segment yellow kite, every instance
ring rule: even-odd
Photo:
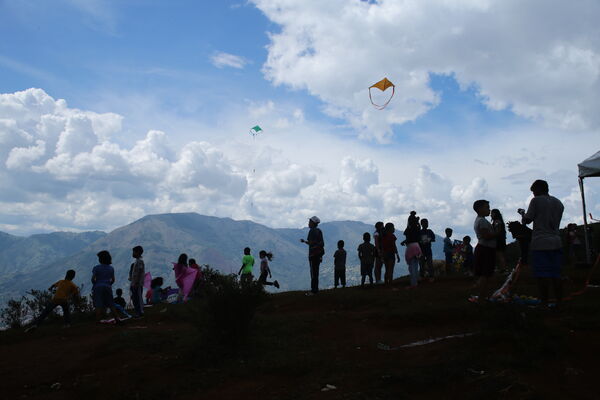
[[[382,80],[374,84],[370,87],[369,88],[369,97],[371,102],[377,109],[382,110],[387,106],[393,97],[395,92],[395,85],[390,81],[386,78],[383,78]],[[372,99],[371,92],[371,88],[376,88],[382,91],[386,91],[390,86],[392,89],[392,93],[389,99],[382,105],[375,104]]]

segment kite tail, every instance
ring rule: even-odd
[[[509,294],[511,289],[513,285],[517,282],[520,275],[520,271],[523,264],[520,258],[518,262],[513,271],[509,275],[502,286],[492,295],[492,298],[498,298],[505,297]]]

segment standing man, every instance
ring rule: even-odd
[[[517,211],[523,218],[523,224],[533,223],[532,239],[530,244],[534,275],[537,279],[542,305],[548,305],[549,285],[552,282],[556,298],[556,307],[560,305],[563,297],[561,275],[562,253],[562,244],[559,229],[564,207],[560,200],[549,195],[549,187],[547,182],[543,180],[536,180],[531,186],[534,197],[530,202],[526,213],[522,208]]]
[[[324,249],[324,244],[323,235],[320,229],[317,227],[321,220],[316,216],[314,216],[309,219],[308,225],[309,229],[307,239],[301,239],[301,242],[306,243],[309,247],[309,255],[308,253],[311,281],[311,292],[307,293],[307,295],[313,295],[319,292],[318,291],[319,267],[325,252]]]
[[[131,299],[133,304],[135,313],[134,318],[139,318],[143,317],[143,298],[142,298],[145,275],[145,266],[142,258],[143,250],[142,246],[137,246],[132,249],[132,256],[135,260],[130,267],[129,275]]]

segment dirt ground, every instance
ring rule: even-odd
[[[446,277],[407,291],[405,280],[397,281],[393,287],[351,288],[324,291],[309,298],[299,291],[272,295],[259,309],[244,349],[217,362],[208,361],[208,352],[197,346],[202,339],[196,322],[185,315],[193,312],[190,305],[162,305],[147,309],[145,319],[128,321],[122,326],[102,325],[89,321],[79,321],[66,330],[61,327],[59,321],[51,322],[28,334],[15,330],[0,333],[0,377],[3,398],[10,399],[247,399],[515,399],[598,399],[595,378],[600,371],[596,357],[600,352],[598,307],[600,303],[600,289],[594,288],[568,302],[557,312],[523,306],[489,304],[477,305],[466,301],[474,281],[464,276]],[[472,336],[446,339],[420,346],[397,348],[418,341],[465,333]],[[536,295],[530,278],[524,275],[516,290],[523,294]],[[582,285],[585,273],[580,271],[568,284],[567,291],[573,291]],[[499,275],[493,284],[499,286],[503,278]],[[327,391],[327,384],[336,387]]]

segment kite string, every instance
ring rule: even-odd
[[[369,98],[373,106],[379,110],[382,110],[387,107],[388,103],[389,104],[393,97],[395,93],[395,86],[392,86],[392,93],[390,97],[383,105],[379,105],[373,102],[371,91],[372,87],[369,88]]]

